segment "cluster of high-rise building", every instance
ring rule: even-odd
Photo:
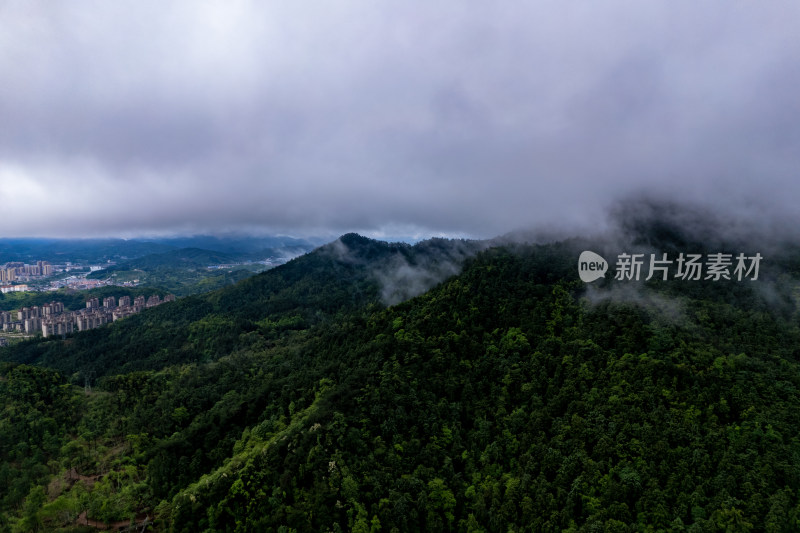
[[[118,303],[114,296],[102,299],[102,307],[99,298],[91,298],[86,303],[86,308],[76,311],[65,312],[63,304],[59,302],[53,302],[41,306],[25,307],[15,312],[16,317],[12,317],[12,312],[6,311],[0,312],[0,322],[4,331],[15,330],[31,334],[40,330],[43,336],[61,335],[95,328],[139,312],[146,308],[157,306],[163,303],[176,300],[174,295],[168,294],[162,299],[156,294],[146,299],[142,295],[131,300],[130,296],[121,296]]]
[[[5,267],[0,269],[0,282],[14,281],[19,278],[23,277],[27,278],[36,277],[40,277],[52,275],[53,271],[53,266],[47,261],[37,261],[35,265],[31,265],[20,262],[12,262],[6,263]]]

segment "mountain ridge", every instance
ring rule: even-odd
[[[53,421],[47,435],[58,435],[57,427],[77,426],[83,436],[66,435],[40,452],[99,479],[87,500],[76,483],[40,504],[36,515],[50,525],[58,524],[60,509],[110,522],[137,513],[156,517],[156,530],[191,531],[242,529],[450,531],[565,530],[752,530],[790,531],[800,518],[799,371],[798,303],[773,299],[797,287],[800,255],[791,249],[769,264],[759,282],[621,281],[610,276],[592,286],[577,279],[577,255],[588,245],[600,250],[599,242],[580,239],[539,244],[430,241],[416,245],[385,243],[350,234],[285,264],[222,290],[154,308],[100,333],[96,329],[59,343],[32,343],[12,350],[24,360],[57,367],[83,388],[93,368],[97,393],[83,394],[45,367],[4,363],[0,390],[15,412]],[[57,476],[3,465],[13,488],[3,502],[42,502],[36,491]],[[6,417],[8,441],[0,440],[1,451],[34,462],[24,449],[10,452],[12,443],[45,435],[46,427]],[[389,305],[386,280],[406,286],[415,279],[439,280],[415,295]],[[657,237],[645,245],[660,248]]]

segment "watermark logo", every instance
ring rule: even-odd
[[[614,279],[622,281],[629,280],[638,281],[643,278],[649,280],[655,277],[665,281],[669,279],[718,281],[723,279],[740,281],[747,279],[754,281],[758,279],[761,254],[757,253],[753,255],[716,253],[703,254],[680,253],[675,257],[670,258],[666,252],[660,255],[640,253],[636,254],[622,253],[617,256]],[[604,258],[592,251],[583,251],[579,258],[579,276],[582,281],[589,283],[603,277],[608,269],[608,264]]]
[[[604,276],[608,269],[608,263],[603,257],[596,253],[591,251],[584,251],[580,254],[578,263],[579,269],[579,275],[581,280],[587,283],[592,282]]]

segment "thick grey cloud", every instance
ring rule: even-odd
[[[797,2],[542,2],[493,5],[473,1],[350,2],[110,2],[85,0],[72,2],[0,1],[0,200],[3,206],[2,235],[81,235],[224,231],[431,233],[490,236],[521,227],[541,224],[593,229],[616,198],[644,191],[676,200],[690,199],[754,216],[794,216],[800,191],[800,34],[796,30],[800,7]]]

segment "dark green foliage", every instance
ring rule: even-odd
[[[16,360],[51,365],[66,373],[96,371],[93,394],[77,394],[52,371],[26,366],[6,366],[0,388],[7,410],[3,422],[16,432],[2,451],[37,438],[56,440],[38,457],[26,448],[13,457],[31,457],[31,473],[0,508],[20,523],[66,524],[80,509],[108,521],[157,515],[160,531],[565,531],[796,531],[800,523],[800,374],[798,317],[790,288],[794,278],[766,277],[764,283],[642,283],[627,292],[611,281],[595,292],[575,280],[576,242],[537,246],[494,247],[468,259],[462,272],[419,297],[389,308],[380,305],[377,266],[434,264],[428,259],[444,241],[418,247],[382,244],[349,234],[338,243],[224,290],[159,307],[104,330],[94,330],[62,342],[30,343],[4,352]],[[37,487],[63,475],[58,464],[99,480],[47,493],[46,503]],[[40,419],[52,419],[43,430],[11,414],[33,408]],[[3,475],[21,477],[15,460],[6,460]]]
[[[0,368],[0,398],[2,402],[0,419],[0,511],[19,506],[32,488],[47,482],[54,471],[53,460],[58,459],[67,434],[81,416],[81,403],[71,387],[54,371],[37,367],[10,365],[6,363]]]
[[[189,297],[151,309],[122,321],[110,328],[103,328],[78,334],[65,343],[55,339],[39,339],[20,344],[6,351],[5,359],[26,363],[37,362],[53,367],[70,377],[78,371],[80,384],[87,373],[97,376],[135,370],[156,369],[169,365],[214,360],[234,350],[267,345],[293,333],[377,303],[380,295],[375,273],[392,260],[401,257],[408,260],[438,254],[446,242],[422,243],[414,247],[403,244],[387,244],[350,234],[337,241],[291,262],[205,296]]]

